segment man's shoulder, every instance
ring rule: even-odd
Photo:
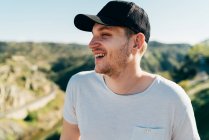
[[[189,96],[186,93],[183,88],[176,83],[161,76],[158,76],[157,82],[158,82],[159,93],[160,91],[165,97],[166,98],[172,102],[177,103],[184,104],[190,102]]]
[[[157,77],[158,83],[161,87],[169,90],[175,90],[173,91],[179,90],[183,90],[178,84],[173,81],[170,80],[162,76],[158,75]]]

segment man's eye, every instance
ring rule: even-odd
[[[100,35],[103,37],[108,37],[112,35],[105,33]]]

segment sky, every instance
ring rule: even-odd
[[[91,14],[96,15],[100,10],[109,0],[0,0],[0,41],[23,41],[46,42],[72,43],[87,44],[92,37],[91,33],[78,30],[74,25],[74,17],[78,14]],[[163,43],[186,43],[193,44],[209,39],[209,0],[135,0],[131,0],[134,2],[145,10],[148,14],[151,26],[151,34],[150,41],[159,41]]]

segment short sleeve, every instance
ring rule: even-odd
[[[188,103],[183,113],[180,114],[178,113],[179,116],[176,116],[177,119],[175,119],[173,133],[172,140],[200,140],[200,139],[196,125],[196,123],[192,106],[191,101],[190,102],[186,102]]]
[[[63,116],[66,121],[73,124],[77,124],[76,108],[76,107],[75,103],[76,105],[75,96],[74,98],[75,91],[73,86],[72,77],[69,81],[66,89],[65,98],[63,113]]]

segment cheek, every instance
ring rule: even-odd
[[[119,63],[121,61],[125,61],[126,57],[127,59],[127,54],[126,50],[125,50],[121,48],[115,48],[110,50],[109,51],[107,57],[109,60],[107,60],[111,63]]]
[[[121,57],[119,56],[126,54],[124,55],[130,54],[130,50],[131,51],[128,46],[128,43],[127,38],[114,38],[110,39],[106,41],[103,42],[104,47],[105,46],[107,51],[108,57],[118,57],[116,58]]]

